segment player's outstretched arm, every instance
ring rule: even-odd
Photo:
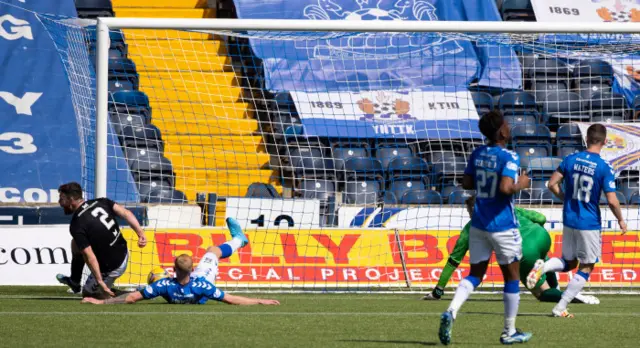
[[[607,192],[606,195],[608,202],[610,208],[612,212],[617,219],[621,229],[623,235],[627,232],[627,226],[622,215],[620,204],[615,192]]]
[[[280,305],[279,301],[275,300],[267,299],[259,299],[249,298],[241,296],[236,296],[228,294],[225,294],[222,302],[233,305]]]
[[[86,263],[97,282],[105,293],[111,296],[115,296],[115,295],[104,281],[103,279],[97,259],[90,245],[81,251]]]
[[[104,300],[101,300],[93,298],[83,298],[82,303],[101,304],[132,304],[138,301],[143,300],[143,297],[141,293],[137,291],[128,293],[121,295],[117,297]]]
[[[563,178],[563,174],[559,171],[555,171],[550,179],[548,183],[548,187],[551,192],[557,197],[561,200],[564,201],[564,194],[561,189],[560,184],[562,182]]]
[[[129,210],[122,206],[114,203],[113,210],[118,216],[126,221],[129,225],[136,233],[138,237],[138,246],[142,248],[147,245],[147,240],[143,230],[134,214]]]

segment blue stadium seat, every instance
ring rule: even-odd
[[[593,94],[589,100],[585,101],[585,106],[590,112],[591,118],[591,122],[624,122],[626,111],[626,103],[623,95],[616,93],[602,93],[598,92],[598,93]]]
[[[461,188],[457,188],[450,193],[448,197],[448,203],[452,205],[456,205],[465,204],[466,200],[472,196],[471,191],[464,190]]]
[[[448,185],[456,185],[456,182],[460,181],[464,173],[466,166],[466,160],[462,157],[450,152],[439,152],[432,155],[432,173],[435,179],[435,184],[439,187],[444,187]]]
[[[348,204],[365,205],[376,205],[379,201],[381,197],[381,182],[373,180],[375,181],[347,181],[345,185],[345,190],[343,196],[344,202]]]
[[[121,145],[125,148],[140,148],[155,149],[161,152],[165,149],[160,130],[155,125],[149,124],[142,127],[124,127],[122,130],[122,134],[119,136]]]
[[[405,193],[414,190],[426,190],[427,188],[424,182],[418,178],[412,177],[414,178],[408,177],[410,178],[400,178],[394,179],[389,182],[389,186],[388,191],[393,193],[397,197],[403,197]]]
[[[442,205],[443,201],[441,195],[437,191],[427,190],[412,190],[405,193],[402,198],[401,201],[402,204],[409,204],[432,205]]]
[[[509,110],[503,113],[506,120],[511,127],[518,125],[534,125],[540,123],[541,116],[538,112],[520,111]]]
[[[110,38],[109,59],[119,59],[128,57],[128,45],[125,43],[124,36],[120,30],[110,30],[109,33]],[[95,65],[95,58],[97,51],[97,45],[96,30],[94,25],[93,27],[89,27],[87,31],[89,35],[89,46],[88,50],[91,63]]]
[[[494,104],[493,99],[489,93],[483,92],[479,92],[475,91],[471,92],[474,103],[477,111],[479,115],[485,114],[494,109]]]
[[[534,112],[538,112],[538,107],[536,103],[535,96],[528,92],[505,92],[499,97],[498,108],[506,112],[509,110],[527,111]]]
[[[125,154],[125,155],[133,176],[137,181],[141,178],[171,178],[170,182],[173,183],[173,170],[171,162],[163,156],[161,152],[154,150],[145,149],[127,148]]]
[[[574,68],[572,76],[575,81],[575,88],[582,98],[585,100],[591,99],[592,94],[599,92],[602,93],[612,93],[613,78],[614,80],[613,70],[610,64],[601,60],[593,59],[581,60]]]
[[[363,157],[370,157],[368,146],[361,144],[339,144],[332,148],[332,156],[334,160],[336,170],[340,170],[344,169],[345,163],[348,159],[352,158]]]
[[[387,191],[384,193],[383,202],[386,204],[391,204],[393,205],[398,204],[398,200],[396,196],[393,192]]]
[[[504,0],[501,5],[500,10],[501,16],[504,21],[520,21],[535,22],[536,18],[533,10],[531,4],[530,0]]]
[[[113,93],[109,93],[109,102],[108,106],[110,111],[116,111],[120,113],[141,115],[145,117],[145,123],[149,123],[151,120],[151,108],[148,97],[145,93],[138,91],[118,91]]]
[[[378,147],[375,152],[376,152],[376,157],[381,163],[384,169],[388,168],[390,163],[399,158],[411,157],[413,156],[412,152],[410,148],[406,146],[397,145],[395,146],[390,146]]]
[[[584,148],[582,141],[582,138],[580,130],[577,124],[570,124],[568,125],[564,125],[559,127],[556,134],[558,153],[558,158],[563,158],[567,156],[576,152],[582,151]]]
[[[290,127],[301,127],[301,122],[297,113],[293,113],[281,111],[279,112],[270,112],[270,118],[271,122],[269,123],[273,132],[277,134],[285,134],[287,129]]]
[[[245,197],[252,198],[281,198],[281,195],[277,191],[273,185],[266,183],[255,182],[250,184]]]
[[[627,200],[627,199],[623,193],[619,191],[616,191],[615,193],[621,205],[626,205],[628,201]],[[603,192],[600,197],[599,204],[602,205],[607,205],[608,203],[608,201],[605,194]]]
[[[347,160],[344,166],[345,174],[347,179],[381,179],[384,174],[384,170],[380,162],[376,159],[369,157],[355,157]]]
[[[512,134],[513,146],[515,150],[520,156],[521,166],[526,167],[530,159],[538,157],[546,157],[551,156],[552,152],[551,141],[551,134],[549,130],[546,126],[538,125],[519,125],[512,128]]]
[[[640,192],[634,192],[631,196],[628,201],[628,204],[635,205],[640,205]]]
[[[132,60],[124,58],[126,59],[117,59],[109,61],[109,79],[108,83],[110,92],[123,91],[138,90],[139,86],[139,76],[136,70],[135,64]]]
[[[111,0],[75,0],[75,3],[79,18],[87,18],[108,17],[112,17],[114,14],[111,2]]]
[[[426,161],[420,158],[416,157],[400,157],[395,159],[388,165],[387,169],[389,177],[398,176],[421,176],[426,175],[429,171],[429,166]]]
[[[333,159],[324,157],[321,150],[317,148],[301,147],[291,148],[289,154],[290,158],[290,162],[294,170],[295,175],[299,178],[303,177],[308,178],[335,178],[335,172]]]
[[[569,68],[567,64],[556,59],[547,59],[541,58],[532,62],[532,65],[528,68],[527,73],[532,80],[532,88],[534,92],[536,100],[539,103],[544,101],[549,93],[556,92],[565,92],[569,90],[569,86],[568,79],[570,72]]]
[[[298,196],[307,199],[317,199],[324,202],[328,201],[329,198],[335,196],[336,189],[335,182],[331,180],[323,180],[303,179],[300,183],[299,187],[296,192]]]
[[[540,157],[538,158],[533,158],[529,161],[527,169],[533,175],[542,177],[546,178],[550,178],[553,173],[558,168],[562,161],[561,159],[553,157]]]
[[[553,92],[548,94],[543,103],[543,111],[547,116],[548,120],[546,124],[556,126],[563,123],[569,123],[575,121],[588,121],[590,118],[590,114],[582,112],[582,101],[580,97],[577,93],[562,91],[564,92]]]
[[[640,172],[636,170],[625,170],[620,173],[618,177],[618,190],[626,196],[629,200],[632,195],[640,191]]]
[[[144,127],[146,124],[144,116],[136,114],[120,113],[116,111],[110,111],[109,115],[114,132],[118,135],[122,135],[125,127],[131,127],[136,128]]]
[[[153,187],[142,183],[138,185],[139,189],[140,199],[142,203],[161,203],[182,204],[188,201],[185,195],[181,191],[168,188],[164,186],[157,186]]]

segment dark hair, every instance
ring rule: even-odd
[[[607,132],[606,127],[600,124],[593,124],[588,128],[587,133],[587,139],[586,137],[587,146],[595,145],[604,144],[606,140]]]
[[[481,132],[490,142],[496,142],[499,130],[505,122],[503,114],[498,110],[493,110],[488,113],[482,116],[479,121],[478,125]]]
[[[83,193],[81,185],[76,182],[72,182],[61,185],[58,189],[58,193],[64,194],[68,197],[74,199],[82,199],[83,195]]]

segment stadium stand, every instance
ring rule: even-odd
[[[283,189],[273,170],[269,169],[270,157],[262,145],[261,136],[252,134],[258,132],[258,122],[255,118],[255,111],[250,102],[251,98],[243,88],[243,78],[232,68],[229,48],[225,42],[209,34],[158,30],[125,30],[123,44],[114,46],[112,39],[112,50],[121,52],[134,62],[146,62],[136,70],[139,80],[139,91],[149,97],[142,97],[139,93],[124,95],[120,92],[115,92],[112,98],[115,102],[149,110],[149,114],[143,113],[151,127],[160,131],[152,137],[162,139],[164,156],[162,163],[173,163],[176,193],[162,191],[164,195],[177,199],[185,196],[191,202],[195,201],[197,193],[215,193],[218,197],[280,195]],[[209,8],[207,1],[197,0],[179,1],[113,0],[113,9],[116,16],[139,17],[215,18],[216,8]],[[130,129],[139,129],[141,118],[111,116],[121,122],[123,133],[131,133]],[[219,90],[204,93],[200,89],[204,83]],[[224,204],[219,204],[216,209],[219,220],[224,216]],[[151,47],[145,43],[152,40],[156,43]],[[117,60],[111,63],[111,67],[118,66]],[[111,58],[117,58],[118,53],[114,51]],[[144,99],[141,103],[130,98]],[[206,122],[202,122],[203,115],[207,115]],[[269,184],[262,186],[250,186],[256,184]],[[205,96],[216,95],[217,99]],[[313,165],[313,161],[302,162]],[[133,138],[125,135],[125,140]],[[153,136],[149,134],[143,140]]]

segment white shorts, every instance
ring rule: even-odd
[[[487,261],[490,259],[492,252],[495,252],[498,264],[503,265],[507,265],[520,260],[522,257],[522,240],[518,229],[513,229],[502,232],[488,232],[472,227],[471,226],[469,234],[469,245],[470,263],[475,264]]]
[[[565,226],[563,231],[562,246],[562,254],[564,259],[569,261],[577,259],[582,264],[589,264],[596,263],[601,255],[601,247],[602,243],[600,230],[578,230]]]
[[[204,277],[208,281],[213,284],[215,284],[218,273],[218,257],[214,253],[208,252],[203,256],[195,269],[191,274],[194,277]]]
[[[102,275],[103,280],[110,289],[113,285],[116,279],[123,275],[126,270],[128,262],[128,254],[127,254],[122,264],[116,269],[108,273]],[[102,293],[102,290],[92,273],[87,278],[82,290],[82,294],[93,295],[98,295]]]

